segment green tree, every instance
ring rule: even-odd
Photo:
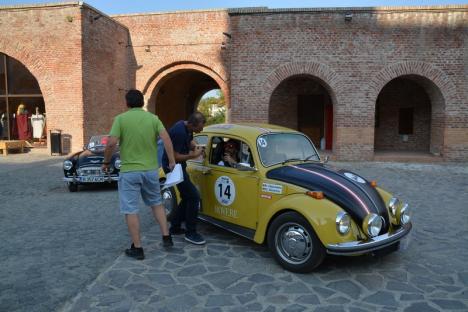
[[[198,110],[206,116],[207,120],[206,125],[221,123],[225,123],[225,112],[226,110],[225,105],[225,101],[224,96],[220,90],[217,90],[216,96],[206,97],[201,99],[198,105]]]

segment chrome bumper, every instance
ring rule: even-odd
[[[115,182],[119,180],[119,177],[117,176],[105,176],[103,181],[80,181],[82,180],[78,178],[80,177],[64,177],[63,180],[64,182],[75,183],[98,183],[111,182]]]
[[[397,242],[409,233],[412,228],[412,224],[409,223],[402,226],[392,233],[387,233],[373,238],[367,241],[357,241],[334,244],[330,244],[326,246],[327,252],[328,254],[339,255],[356,255],[368,253],[372,251],[384,248]]]

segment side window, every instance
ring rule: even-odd
[[[206,149],[208,141],[208,136],[206,135],[197,135],[199,136],[195,136],[193,139],[196,145],[202,147]],[[198,158],[190,160],[191,161],[195,162],[202,163],[204,159],[203,156],[198,157]]]
[[[237,167],[237,163],[242,163],[254,167],[253,159],[251,151],[248,145],[243,141],[226,137],[213,137],[211,144],[210,164],[227,167]]]

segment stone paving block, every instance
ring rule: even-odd
[[[433,307],[424,302],[415,302],[417,303],[413,303],[408,307],[404,309],[404,312],[423,312],[421,311],[428,312],[440,312],[439,309]]]
[[[236,304],[233,297],[230,295],[208,295],[208,297],[205,305],[208,307],[219,307],[232,306]]]
[[[464,303],[460,301],[456,300],[438,299],[431,299],[430,301],[434,303],[438,306],[444,310],[461,310],[466,311],[468,310],[468,306]]]

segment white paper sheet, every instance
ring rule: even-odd
[[[183,177],[183,173],[182,168],[180,164],[176,164],[173,170],[167,174],[166,175],[166,180],[164,184],[161,184],[161,189],[163,190],[167,188],[171,187],[179,183],[183,182],[184,178]]]

